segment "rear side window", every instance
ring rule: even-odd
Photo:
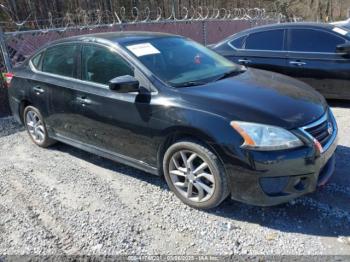
[[[283,50],[284,42],[284,31],[285,30],[282,29],[278,30],[273,30],[261,32],[250,34],[247,38],[245,45],[245,49],[254,50],[258,50],[277,51],[281,51]]]
[[[241,37],[231,41],[230,44],[232,46],[237,49],[242,49],[243,47],[244,42],[246,38],[246,36],[243,36]]]
[[[37,70],[41,70],[40,65],[41,59],[43,55],[43,53],[40,53],[38,54],[31,59],[31,61],[33,65]]]
[[[110,80],[117,77],[127,75],[134,75],[133,71],[125,60],[116,53],[111,51],[106,48],[97,46],[89,45],[83,46],[82,61],[82,79],[84,80],[102,84],[108,84]]]
[[[60,45],[52,47],[47,49],[43,58],[42,65],[42,71],[44,72],[70,77],[75,77],[76,73],[77,64],[76,63],[76,57],[78,49],[78,45],[68,44],[70,45]]]
[[[331,53],[335,53],[337,45],[345,43],[344,39],[333,34],[323,31],[319,30],[307,29],[291,29],[289,35],[289,50],[297,52],[312,52]]]

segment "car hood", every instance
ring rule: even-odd
[[[182,98],[193,106],[198,105],[200,110],[204,110],[234,120],[268,124],[290,129],[306,125],[320,118],[326,111],[328,106],[324,98],[316,91],[304,83],[289,77],[279,74],[256,69],[247,69],[245,72],[233,77],[210,83],[200,86],[182,88],[178,91],[186,95]]]

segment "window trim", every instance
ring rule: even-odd
[[[41,70],[36,69],[32,62],[32,57],[29,62],[29,66],[31,70],[35,73],[56,78],[63,80],[69,81],[73,81],[79,83],[85,84],[89,84],[93,86],[98,87],[106,88],[106,85],[96,84],[96,83],[84,81],[80,79],[67,76],[64,76],[52,73],[45,72]],[[71,41],[73,42],[69,42],[59,43],[51,45],[40,52],[46,52],[47,49],[52,47],[61,45],[70,44],[75,44],[80,45],[80,49],[81,47],[81,42],[77,41]],[[78,66],[79,67],[80,67],[79,63]]]
[[[142,75],[152,86],[149,91],[152,96],[158,94],[158,88],[154,85],[145,72],[142,71],[139,67],[128,61],[128,56],[122,53],[125,52],[122,47],[118,47],[114,46],[109,43],[91,42],[72,41],[70,42],[66,42],[53,44],[45,48],[38,53],[45,52],[48,48],[60,45],[69,44],[76,44],[80,45],[80,53],[78,50],[78,57],[81,52],[83,43],[89,44],[93,44],[108,48],[118,53],[123,59],[127,61],[129,65],[133,68],[133,70],[137,69]],[[76,83],[89,85],[93,87],[97,87],[110,90],[108,85],[106,85],[88,81],[81,80],[80,78],[74,78],[51,73],[44,72],[35,68],[31,60],[32,58],[29,61],[29,66],[31,71],[40,75],[48,76],[63,80],[76,82]],[[82,67],[80,63],[78,63],[78,68]],[[123,50],[122,52],[121,52],[117,49]],[[132,95],[135,93],[128,93]]]
[[[93,86],[105,88],[107,87],[108,89],[108,86],[92,82],[85,81],[80,79],[76,78],[69,77],[56,74],[50,73],[45,72],[37,70],[32,63],[32,61],[30,61],[29,65],[31,70],[35,73],[43,75],[48,76],[54,77],[62,80],[73,81],[78,83],[82,83],[89,84]]]
[[[34,67],[38,70],[41,70],[42,62],[43,58],[45,54],[46,49],[44,50],[43,50],[34,55],[30,60],[30,61],[33,66]],[[35,66],[33,62],[33,61],[37,56],[41,56],[40,57],[38,65],[38,68],[36,67]]]
[[[316,54],[330,55],[334,55],[338,54],[335,52],[331,53],[323,52],[310,52],[296,51],[292,51],[288,50],[289,46],[289,31],[295,29],[317,30],[325,32],[336,36],[341,38],[342,39],[346,42],[348,42],[348,40],[332,32],[319,28],[299,27],[301,28],[297,27],[296,28],[290,27],[292,28],[286,28],[281,30],[285,30],[284,37],[284,49],[283,51],[269,50],[256,50],[241,48],[240,49],[235,47],[230,43],[236,39],[232,39],[228,42],[227,43],[230,47],[236,51],[262,52],[279,53],[301,54]],[[244,43],[244,47],[245,45],[245,41],[250,34],[247,34],[243,36],[247,38],[245,39]],[[279,29],[268,29],[270,30],[266,30],[266,31],[277,30]],[[257,31],[260,32],[266,32],[264,31]]]
[[[228,45],[235,50],[243,50],[245,49],[235,47],[232,42],[233,42],[239,39],[240,38],[244,38],[243,40],[242,47],[245,46],[245,42],[247,38],[250,35],[248,34],[246,35],[244,35],[237,38],[232,39],[227,42]]]
[[[323,29],[321,28],[315,28],[302,27],[298,28],[288,28],[287,37],[287,41],[286,49],[287,47],[287,52],[290,53],[297,54],[295,53],[308,54],[318,54],[331,55],[335,55],[339,53],[333,52],[321,52],[303,51],[291,51],[289,50],[290,46],[291,35],[290,35],[292,30],[307,30],[320,31],[328,34],[333,35],[339,38],[344,40],[344,42],[347,42],[348,40],[336,34],[332,31],[331,32]]]

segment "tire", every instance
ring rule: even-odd
[[[44,119],[38,109],[32,106],[28,106],[24,109],[23,116],[23,121],[30,138],[37,145],[41,147],[46,148],[50,146],[56,142],[50,138],[49,138]]]
[[[214,153],[201,143],[193,140],[182,140],[171,145],[165,153],[163,160],[163,170],[165,178],[169,187],[182,202],[196,209],[210,209],[219,205],[229,194],[228,181],[222,164]],[[186,161],[187,165],[183,164],[185,163],[184,158]]]

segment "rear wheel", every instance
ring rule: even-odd
[[[218,206],[228,195],[228,187],[226,175],[223,166],[214,153],[205,146],[198,142],[194,141],[180,141],[169,147],[164,156],[163,165],[164,174],[169,187],[184,203],[192,207],[202,209],[208,209]]]
[[[46,127],[44,121],[44,120],[39,110],[32,106],[27,106],[24,111],[23,116],[24,123],[28,133],[32,141],[37,145],[41,147],[47,147],[53,144],[55,141],[49,138]]]

